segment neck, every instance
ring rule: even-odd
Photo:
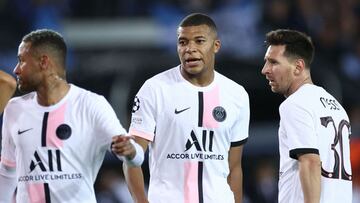
[[[214,78],[214,71],[212,71],[208,73],[201,72],[196,74],[190,74],[185,71],[181,66],[180,68],[181,72],[180,70],[182,76],[188,81],[192,84],[199,87],[205,87],[209,85],[213,82]]]
[[[68,92],[70,88],[70,86],[67,82],[67,81],[54,74],[54,75],[49,76],[49,80],[46,80],[45,84],[40,87],[37,91],[37,100],[40,105],[45,106],[50,106],[55,104],[59,102]]]
[[[305,84],[313,84],[312,80],[310,76],[311,75],[307,75],[307,76],[301,79],[289,88],[287,93],[284,96],[287,98],[288,97],[295,92],[302,86]]]

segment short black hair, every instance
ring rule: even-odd
[[[212,30],[213,30],[216,35],[217,35],[217,27],[215,23],[211,17],[205,14],[199,13],[192,13],[187,16],[180,22],[179,27],[186,27],[193,26],[206,25]]]
[[[67,49],[67,47],[64,39],[61,34],[55,31],[48,29],[40,29],[31,32],[23,37],[22,41],[31,43],[31,49],[35,48],[34,49],[35,53],[37,48],[44,48],[51,49],[57,56],[59,61],[64,68],[65,68]]]
[[[295,58],[302,58],[305,62],[305,66],[310,69],[310,66],[313,61],[315,49],[312,41],[311,37],[302,32],[294,30],[284,29],[280,29],[271,31],[266,34],[266,40],[265,42],[267,46],[274,45],[285,45],[285,49],[284,54],[286,57]]]

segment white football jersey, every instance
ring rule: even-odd
[[[156,203],[183,202],[187,203],[192,202],[222,202],[226,203],[234,202],[234,196],[227,182],[227,177],[229,173],[228,154],[231,146],[238,146],[244,143],[248,137],[249,113],[249,100],[248,95],[244,88],[233,81],[216,72],[213,83],[206,87],[196,87],[183,78],[180,72],[180,65],[153,77],[146,81],[139,91],[135,98],[130,130],[130,134],[136,135],[151,141],[149,149],[150,184],[148,194],[149,201]]]
[[[349,138],[350,134],[350,125],[348,115],[337,100],[322,88],[314,85],[305,84],[294,93],[287,98],[280,106],[280,117],[279,138],[280,156],[279,203],[300,202],[304,202],[299,174],[297,158],[297,154],[311,153],[315,153],[320,155],[322,167],[321,175],[321,203],[352,203],[352,182],[350,158]]]
[[[105,155],[106,150],[110,150],[112,136],[127,133],[121,125],[109,103],[101,96],[72,85],[66,96],[55,105],[47,107],[41,106],[37,103],[37,96],[35,92],[12,99],[5,109],[3,121],[1,163],[10,167],[16,167],[17,181],[17,203],[41,202],[48,203],[96,203],[93,185]]]

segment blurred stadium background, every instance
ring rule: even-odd
[[[51,28],[63,34],[69,48],[67,69],[68,81],[105,96],[113,106],[124,127],[128,128],[131,105],[133,97],[145,80],[155,74],[179,64],[176,52],[176,26],[182,18],[191,12],[203,12],[212,16],[217,23],[222,44],[221,50],[217,57],[216,66],[217,70],[245,87],[250,96],[251,114],[250,136],[245,148],[243,161],[244,173],[244,189],[247,203],[271,203],[277,201],[278,142],[277,138],[278,118],[278,106],[283,100],[282,96],[271,93],[266,81],[260,72],[263,64],[263,56],[265,52],[264,34],[272,29],[283,28],[299,29],[311,35],[316,47],[315,61],[312,66],[313,81],[317,84],[322,85],[338,99],[348,111],[352,126],[352,150],[354,185],[354,202],[360,203],[360,151],[360,66],[360,1],[355,0],[186,0],[4,0],[0,0],[0,68],[11,73],[17,62],[17,48],[22,36],[32,30],[40,28]],[[121,164],[110,155],[107,155],[95,186],[99,203],[132,203],[121,173]],[[143,168],[147,172],[147,164]]]

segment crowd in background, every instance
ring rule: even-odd
[[[62,22],[81,19],[113,19],[150,18],[159,25],[159,40],[160,52],[176,56],[176,31],[177,23],[187,14],[191,12],[202,12],[211,15],[217,23],[222,44],[222,50],[219,56],[220,64],[226,67],[219,70],[247,88],[247,81],[251,82],[251,79],[241,81],[248,72],[260,74],[265,50],[264,43],[264,34],[272,29],[285,28],[301,30],[312,36],[316,49],[314,62],[312,66],[316,82],[322,83],[344,106],[348,111],[352,127],[352,151],[354,186],[358,188],[353,199],[360,201],[360,155],[354,149],[359,149],[360,135],[360,96],[359,92],[360,84],[360,1],[354,0],[238,0],[133,0],[109,0],[105,1],[91,0],[4,0],[0,2],[0,23],[2,27],[0,31],[0,68],[10,73],[16,64],[17,45],[25,33],[37,28],[49,28],[57,30],[61,33],[63,29]],[[277,176],[278,154],[267,154],[267,156],[258,156],[245,153],[244,170],[246,202],[276,202],[277,190]],[[123,184],[120,164],[114,164],[114,160],[108,155],[103,169],[96,184],[100,203],[112,203],[128,202],[129,194]],[[267,94],[256,91],[265,89],[248,85],[251,105],[252,123],[262,120],[277,121],[277,106],[281,100],[281,96],[270,106],[276,110],[269,112],[264,109],[265,103],[274,97],[267,98]],[[69,74],[79,74],[76,70],[83,63],[81,57],[83,50],[71,50],[70,60],[78,61],[69,64]],[[132,89],[128,96],[132,97],[138,86],[147,78],[143,78],[131,85]],[[153,65],[167,67],[162,60],[157,60]],[[81,81],[84,86],[90,86],[95,81]],[[98,90],[98,93],[108,96],[109,93]],[[264,82],[253,86],[264,86]],[[176,61],[171,61],[173,66],[177,65]],[[142,77],[152,75],[142,73]],[[147,66],[145,61],[142,67]],[[123,64],[114,64],[115,67]],[[147,52],[139,49],[141,53]],[[276,152],[277,147],[273,146]],[[261,94],[266,96],[256,96]]]
[[[323,68],[327,74],[335,74],[342,77],[343,88],[337,91],[345,91],[338,94],[339,98],[345,97],[346,106],[352,106],[356,99],[352,93],[355,89],[360,79],[360,2],[355,0],[320,0],[315,2],[310,0],[298,0],[294,1],[282,0],[225,0],[221,1],[209,0],[112,0],[108,1],[88,0],[68,0],[64,1],[56,0],[6,0],[0,2],[0,24],[4,27],[0,30],[1,42],[0,64],[6,68],[14,63],[9,51],[16,49],[19,40],[23,34],[33,29],[46,27],[62,31],[62,20],[67,19],[89,19],[138,18],[153,18],[163,28],[158,32],[164,49],[176,50],[173,48],[176,38],[168,36],[175,36],[177,23],[185,15],[191,12],[204,12],[210,14],[217,22],[223,45],[222,57],[232,57],[242,61],[248,61],[258,64],[264,53],[263,36],[267,31],[278,28],[298,29],[307,33],[312,37],[316,47],[316,58],[314,66]]]

